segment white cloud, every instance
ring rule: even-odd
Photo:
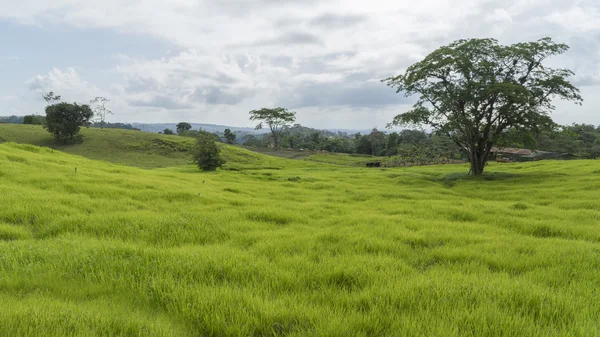
[[[16,1],[0,0],[0,17],[17,22],[44,26],[57,24],[85,28],[100,28],[129,33],[145,34],[174,43],[178,48],[161,58],[156,59],[123,55],[113,58],[112,87],[100,90],[92,77],[83,81],[74,69],[56,70],[33,78],[29,85],[35,90],[50,89],[70,97],[92,97],[96,91],[112,97],[122,108],[123,119],[138,120],[185,118],[216,123],[246,124],[247,110],[274,104],[287,104],[307,113],[307,124],[346,120],[359,126],[367,125],[381,116],[390,119],[391,111],[400,112],[406,102],[401,97],[395,98],[392,90],[377,81],[381,78],[396,74],[437,47],[459,38],[480,37],[496,37],[503,43],[532,40],[550,35],[557,41],[589,46],[575,48],[557,62],[560,66],[577,70],[579,85],[596,85],[598,81],[600,22],[600,4],[595,0],[510,0],[499,2],[472,0],[442,1],[346,0],[342,9],[339,1],[321,0],[130,0],[79,1],[75,0],[28,0]]]
[[[41,95],[50,91],[61,94],[65,100],[75,100],[80,97],[91,98],[102,94],[102,91],[94,85],[86,81],[82,80],[77,72],[74,68],[68,68],[64,70],[53,68],[48,74],[42,75],[37,75],[32,78],[26,83],[29,90],[39,97],[41,100]]]

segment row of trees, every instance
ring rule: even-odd
[[[410,66],[404,73],[381,80],[400,94],[419,97],[412,109],[395,117],[389,126],[426,126],[434,131],[436,135],[443,135],[453,142],[468,159],[471,165],[470,173],[477,176],[483,173],[493,147],[500,145],[515,135],[522,135],[543,144],[544,141],[568,138],[568,134],[577,131],[568,128],[561,130],[548,115],[554,110],[553,100],[558,99],[572,101],[580,105],[583,100],[578,89],[567,79],[575,74],[569,69],[550,68],[546,63],[548,58],[565,53],[570,48],[565,44],[556,43],[549,38],[505,46],[499,44],[496,39],[463,39],[439,48],[428,55],[421,61]],[[269,126],[275,147],[279,147],[279,141],[284,131],[295,119],[295,114],[283,108],[250,111],[251,119],[262,121],[256,128],[262,128],[264,122]],[[362,138],[358,139],[357,149],[367,149],[370,145],[373,155],[384,137],[379,133],[372,132],[370,141]],[[595,139],[580,139],[592,156],[595,152],[597,144]],[[542,138],[549,133],[555,137]],[[580,131],[579,138],[584,136]]]

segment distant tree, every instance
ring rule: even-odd
[[[178,134],[181,135],[185,133],[187,131],[191,130],[192,127],[191,124],[190,124],[186,122],[181,122],[177,124],[176,129]]]
[[[254,135],[250,134],[248,134],[243,137],[243,145],[248,146],[260,147],[264,145],[261,139],[260,139]]]
[[[369,133],[369,137],[371,144],[371,155],[382,155],[381,151],[384,150],[385,143],[386,141],[386,134],[374,128],[370,134]]]
[[[95,104],[95,106],[93,110],[95,115],[100,123],[100,124],[101,129],[105,128],[104,127],[106,116],[109,114],[113,114],[113,112],[106,107],[106,105],[109,101],[107,98],[103,97],[97,97],[90,101],[91,104]]]
[[[171,135],[175,133],[170,129],[166,128],[165,130],[164,128],[163,134],[167,134]]]
[[[202,171],[213,171],[220,167],[225,163],[220,154],[220,150],[216,143],[215,137],[211,133],[205,132],[200,132],[196,139],[196,144],[193,153],[194,161]]]
[[[32,115],[28,115],[23,117],[23,124],[38,125],[43,125],[45,122],[45,118],[44,116]]]
[[[228,128],[224,130],[224,136],[228,144],[233,144],[235,143],[236,135],[235,133],[231,132],[232,131]]]
[[[566,79],[574,73],[566,69],[556,69],[541,65],[548,57],[561,54],[569,50],[567,45],[554,43],[549,37],[538,41],[505,46],[499,45],[496,39],[476,39],[460,40],[435,50],[421,61],[409,67],[404,74],[384,79],[387,84],[407,96],[418,95],[419,99],[411,111],[396,116],[390,125],[427,125],[449,137],[467,154],[473,175],[482,175],[490,152],[507,128],[513,127],[528,130],[548,129],[554,124],[548,114],[554,109],[552,102],[556,97],[581,104],[582,99],[577,88]]]
[[[64,142],[72,141],[78,137],[79,137],[80,126],[87,126],[90,120],[93,116],[93,112],[89,106],[90,105],[79,105],[76,103],[69,103],[64,102],[55,104],[46,107],[46,122],[45,127],[49,132],[53,134],[56,140]]]
[[[43,99],[46,101],[47,105],[52,105],[58,103],[59,101],[60,103],[61,97],[60,95],[56,95],[51,91],[43,95]]]
[[[260,121],[258,125],[254,128],[257,130],[262,129],[265,123],[269,127],[275,148],[279,148],[279,141],[284,130],[292,123],[296,120],[295,113],[284,108],[279,107],[277,108],[263,108],[259,110],[254,110],[250,111],[250,120],[255,121]]]

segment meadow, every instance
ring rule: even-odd
[[[148,135],[131,131],[103,130],[111,138],[122,139],[120,145],[108,140],[104,148],[91,141],[100,130],[88,129],[83,143],[59,150],[27,144],[0,143],[0,336],[457,336],[600,336],[600,166],[598,161],[551,161],[491,165],[483,178],[467,177],[468,165],[372,169],[272,157],[225,145],[221,146],[228,163],[216,173],[203,173],[189,163],[184,152],[162,154]],[[0,136],[6,141],[46,145],[37,129],[0,125]],[[175,136],[159,136],[171,143],[188,142]]]

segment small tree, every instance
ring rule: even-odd
[[[181,122],[177,124],[176,129],[178,134],[181,135],[187,131],[191,130],[192,127],[191,124],[190,124],[186,122]]]
[[[44,125],[45,121],[45,117],[36,115],[28,115],[23,117],[23,124],[36,125]]]
[[[109,114],[113,114],[113,112],[106,107],[106,103],[110,102],[107,98],[103,97],[97,97],[89,102],[92,104],[95,104],[94,111],[94,113],[100,123],[101,129],[103,129],[105,122],[106,116]]]
[[[261,121],[255,128],[257,130],[262,129],[264,124],[265,124],[269,127],[275,148],[279,148],[279,141],[284,130],[287,128],[296,120],[295,113],[284,108],[279,107],[277,108],[263,108],[259,110],[254,110],[250,111],[250,120],[255,121]]]
[[[170,129],[166,128],[167,129],[164,129],[163,133],[166,134],[171,135],[175,133]]]
[[[56,95],[51,91],[48,93],[43,95],[43,99],[46,101],[47,105],[52,105],[57,103],[60,102],[61,98],[61,96],[60,95]]]
[[[418,95],[419,99],[411,111],[396,116],[391,125],[427,125],[449,137],[468,155],[473,175],[482,175],[491,149],[502,137],[504,131],[511,127],[530,131],[546,129],[554,125],[548,114],[555,108],[552,103],[555,98],[571,100],[581,104],[582,99],[577,88],[566,79],[574,73],[570,70],[550,68],[541,64],[548,58],[568,51],[568,45],[554,43],[549,37],[535,42],[519,43],[508,46],[499,45],[495,39],[478,39],[460,40],[438,49],[407,69],[406,73],[382,80],[390,86],[404,92],[406,96]]]
[[[207,132],[200,132],[196,139],[196,145],[193,153],[194,157],[194,161],[202,171],[214,171],[225,163],[220,154],[220,150],[217,145],[214,135]]]
[[[236,135],[235,133],[231,132],[232,131],[228,128],[224,130],[224,136],[227,141],[228,144],[233,144],[235,143]]]
[[[79,105],[76,103],[69,103],[64,102],[55,104],[46,107],[46,121],[45,128],[54,135],[55,139],[64,142],[72,141],[79,136],[80,127],[89,125],[90,120],[93,116],[93,113],[91,109],[88,105]]]

